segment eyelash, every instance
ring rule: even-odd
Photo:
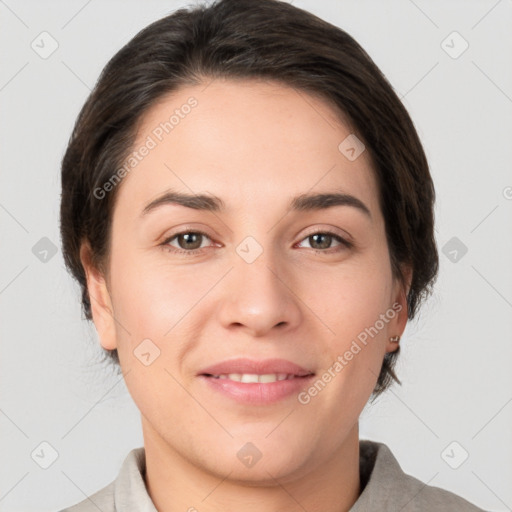
[[[175,254],[181,254],[194,255],[201,252],[207,248],[201,248],[189,250],[179,249],[169,245],[170,242],[179,236],[185,234],[199,234],[209,239],[211,239],[208,234],[200,230],[188,230],[180,232],[174,234],[168,238],[161,244],[165,250]],[[328,231],[320,230],[307,234],[301,241],[301,242],[308,238],[317,234],[321,234],[330,236],[342,244],[340,246],[323,250],[319,249],[312,249],[315,253],[328,254],[337,253],[344,249],[349,249],[353,247],[353,243],[349,242],[335,233]]]

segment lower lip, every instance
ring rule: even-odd
[[[227,379],[222,379],[200,375],[199,377],[209,385],[212,389],[221,393],[231,398],[240,403],[248,404],[262,405],[275,403],[292,395],[296,395],[306,387],[310,385],[314,375],[310,375],[306,377],[295,377],[290,379],[268,383],[244,383]]]

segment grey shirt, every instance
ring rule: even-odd
[[[360,440],[360,471],[362,492],[350,512],[380,511],[385,512],[433,512],[437,511],[464,512],[483,512],[483,510],[473,505],[464,499],[450,492],[437,487],[427,485],[403,472],[394,456],[385,444],[366,440]],[[144,480],[145,470],[145,449],[142,447],[131,450],[125,459],[116,479],[105,487],[79,503],[60,512],[134,512],[158,512],[146,489]]]

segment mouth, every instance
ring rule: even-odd
[[[244,358],[237,358],[225,360],[202,369],[197,375],[222,379],[228,379],[245,383],[253,383],[257,382],[266,383],[304,377],[315,373],[311,370],[303,367],[289,360],[276,358],[263,360]]]
[[[202,370],[197,376],[206,386],[205,391],[212,392],[217,396],[239,405],[268,406],[275,404],[283,400],[293,399],[305,388],[311,385],[315,373],[289,361],[281,359],[259,360],[253,360],[241,358],[221,362]]]
[[[286,374],[224,374],[218,375],[202,374],[197,377],[206,385],[205,391],[215,393],[207,400],[213,400],[215,396],[219,396],[223,400],[227,399],[229,403],[247,406],[270,406],[286,400],[296,400],[299,394],[313,382],[314,374],[301,376]]]
[[[225,379],[246,384],[255,383],[265,384],[280,381],[296,379],[305,379],[315,374],[312,373],[305,375],[288,374],[284,373],[262,374],[252,374],[246,373],[242,374],[238,373],[222,374],[217,375],[205,373],[199,375],[216,379]]]

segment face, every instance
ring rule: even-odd
[[[103,348],[117,348],[127,387],[141,413],[145,444],[216,474],[257,481],[272,475],[285,481],[329,460],[356,434],[358,417],[374,387],[385,353],[396,348],[388,339],[404,331],[406,320],[405,291],[393,280],[383,218],[378,203],[378,191],[367,150],[354,160],[338,147],[351,132],[326,102],[304,93],[267,81],[217,81],[176,91],[147,112],[140,125],[135,147],[140,157],[119,185],[113,217],[108,280],[88,267],[88,284],[92,298],[93,316]],[[209,366],[228,361],[228,365],[211,373],[288,374],[286,381],[256,383],[204,376]],[[298,366],[237,366],[231,362],[239,357],[258,362],[279,359]],[[186,206],[170,193],[207,196]],[[242,456],[262,454],[255,466],[240,463]],[[305,195],[344,194],[330,199],[305,200]]]

